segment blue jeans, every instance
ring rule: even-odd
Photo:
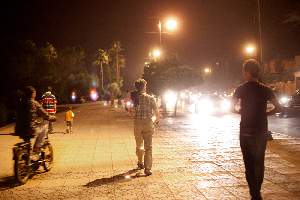
[[[44,142],[45,136],[46,138],[46,133],[48,126],[47,124],[43,123],[41,124],[35,128],[35,132],[36,138],[34,146],[34,148],[38,148],[42,147],[42,146]]]
[[[266,146],[267,140],[265,135],[264,132],[258,132],[252,133],[246,132],[246,133],[241,131],[240,138],[240,144],[243,156],[244,163],[245,167],[245,172],[250,192],[250,194],[253,200],[258,200],[262,199],[261,196],[260,192],[264,177],[264,162]]]

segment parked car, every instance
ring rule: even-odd
[[[294,94],[291,96],[286,96],[284,95],[279,98],[279,101],[283,108],[283,112],[278,116],[283,117],[287,117],[291,115],[299,115],[300,113],[300,89],[298,89],[295,94]]]
[[[231,108],[231,102],[229,98],[226,98],[221,95],[215,94],[203,94],[201,95],[200,95],[195,103],[195,111],[196,113],[205,114],[229,113]]]

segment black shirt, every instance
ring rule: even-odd
[[[249,81],[240,86],[236,89],[234,93],[234,97],[241,99],[241,119],[240,126],[241,134],[244,132],[248,132],[252,134],[259,132],[264,132],[268,131],[268,125],[266,109],[267,109],[267,101],[275,98],[275,96],[271,89],[259,82],[255,81]]]

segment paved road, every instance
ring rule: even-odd
[[[238,118],[232,115],[216,116],[191,116],[163,119],[154,136],[153,154],[154,160],[153,175],[145,178],[142,173],[135,170],[136,165],[135,148],[133,133],[132,119],[119,109],[106,108],[97,103],[83,105],[75,110],[76,118],[74,129],[74,134],[63,134],[64,126],[61,113],[54,129],[58,132],[49,136],[55,151],[54,167],[50,172],[38,174],[25,185],[11,188],[12,165],[11,154],[11,148],[19,139],[6,134],[13,130],[12,126],[0,129],[0,199],[131,199],[249,199],[248,190],[244,175],[244,169],[239,146],[238,133]],[[274,134],[275,140],[269,143],[266,156],[266,173],[263,188],[263,196],[267,199],[300,199],[300,140],[278,134]]]
[[[284,134],[295,137],[300,138],[300,116],[295,117],[283,118],[272,116],[271,118],[270,116],[269,124],[270,130],[275,132]]]

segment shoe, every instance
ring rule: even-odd
[[[144,172],[146,176],[148,176],[152,175],[152,170],[150,169],[146,169]]]
[[[266,135],[267,141],[269,141],[273,140],[272,132],[270,131],[269,131],[264,135]]]
[[[39,153],[32,153],[34,154],[30,155],[30,160],[35,162],[39,160],[40,156],[39,157]]]
[[[138,169],[144,169],[144,164],[142,163],[137,163]]]

